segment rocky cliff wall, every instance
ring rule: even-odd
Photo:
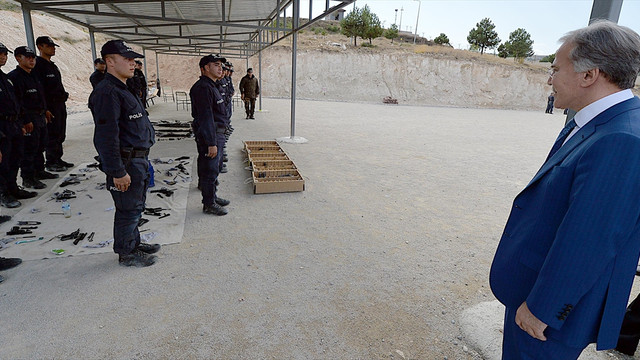
[[[387,95],[399,100],[399,104],[516,109],[540,109],[546,107],[546,99],[551,89],[546,83],[547,77],[546,71],[541,67],[516,66],[471,59],[457,59],[434,55],[407,53],[368,53],[360,51],[329,51],[317,50],[299,50],[297,60],[297,96],[301,98],[325,100],[367,102],[381,102]],[[289,97],[291,85],[291,54],[289,48],[271,48],[263,54],[262,75],[263,95],[276,97]],[[251,65],[257,71],[257,59],[252,59]]]

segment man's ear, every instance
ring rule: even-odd
[[[582,73],[581,84],[582,87],[588,87],[594,84],[601,77],[605,75],[598,68],[594,68],[589,70]]]

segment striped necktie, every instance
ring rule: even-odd
[[[569,121],[561,131],[552,148],[550,151],[546,161],[550,158],[560,149],[567,137],[570,133],[577,125],[574,118],[573,120]]]

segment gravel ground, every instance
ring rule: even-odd
[[[120,267],[114,254],[31,261],[1,274],[7,279],[0,286],[0,358],[152,359],[481,359],[480,346],[471,343],[460,327],[460,316],[465,309],[494,299],[488,287],[488,269],[512,200],[538,169],[564,120],[561,114],[549,115],[539,112],[418,107],[307,101],[298,101],[296,135],[308,138],[309,144],[282,144],[306,180],[305,192],[253,196],[241,150],[243,140],[267,140],[289,135],[289,100],[264,99],[264,112],[257,112],[256,120],[243,120],[240,108],[232,121],[236,130],[229,144],[229,172],[221,177],[220,195],[231,200],[227,217],[210,217],[201,213],[200,193],[193,187],[190,193],[183,243],[162,248],[157,265],[142,269]],[[91,117],[88,112],[72,115],[65,158],[75,163],[93,157]],[[156,143],[152,157],[192,154],[196,148],[192,140]],[[188,111],[176,111],[174,104],[161,103],[149,109],[153,119],[189,119]]]

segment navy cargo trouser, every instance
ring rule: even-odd
[[[17,176],[23,154],[23,140],[22,128],[17,121],[5,121],[0,124],[0,131],[6,135],[0,142],[0,151],[2,154],[2,162],[0,162],[0,193],[15,193],[18,191]]]
[[[126,171],[129,175],[131,179],[131,183],[127,191],[124,192],[116,190],[112,177],[107,175],[107,188],[110,192],[114,201],[115,208],[114,225],[114,252],[122,255],[126,255],[132,252],[140,243],[140,234],[138,228],[138,224],[145,206],[146,196],[150,178],[149,169],[149,162],[147,158],[132,158],[125,166]]]
[[[48,142],[46,146],[46,164],[55,164],[60,161],[63,154],[63,142],[65,141],[66,137],[67,112],[65,102],[59,102],[57,103],[49,104],[50,110],[53,116],[51,123],[47,124],[48,134]]]
[[[196,142],[198,154],[197,165],[197,170],[199,178],[199,182],[202,194],[202,202],[204,206],[212,206],[216,197],[216,187],[215,183],[219,174],[225,140],[224,133],[216,133],[217,149],[217,155],[213,158],[207,157],[208,150],[208,146],[196,137]]]
[[[42,119],[42,124],[38,124],[34,121],[33,131],[24,135],[23,155],[20,166],[21,172],[21,177],[24,179],[34,179],[37,172],[44,171],[45,167],[44,154],[45,148],[48,140],[48,134],[47,127]]]

